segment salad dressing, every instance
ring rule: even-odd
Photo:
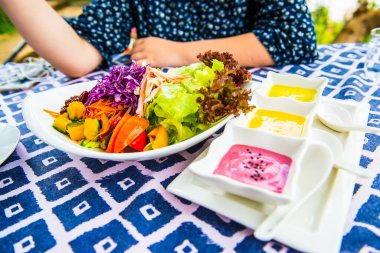
[[[249,123],[249,128],[257,128],[269,131],[275,133],[283,135],[294,136],[301,137],[305,121],[305,117],[293,114],[277,111],[262,109],[258,109]]]
[[[268,150],[246,145],[234,144],[222,158],[218,166],[213,173],[214,174],[225,176],[243,183],[260,187],[278,193],[282,193],[285,186],[292,161],[290,157]]]
[[[312,89],[299,87],[282,85],[276,84],[271,87],[267,95],[270,97],[287,97],[295,99],[302,102],[310,102],[314,101],[318,90]]]

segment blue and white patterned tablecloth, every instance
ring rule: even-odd
[[[17,126],[21,133],[21,140],[13,154],[0,168],[0,252],[123,252],[127,250],[133,252],[294,252],[295,250],[274,241],[265,243],[257,240],[252,236],[252,230],[225,218],[203,207],[172,195],[165,188],[210,142],[218,133],[209,139],[183,152],[159,159],[140,162],[122,162],[106,161],[69,155],[53,148],[41,141],[27,128],[22,116],[21,105],[27,95],[70,84],[101,78],[107,72],[98,71],[79,79],[73,80],[56,71],[53,78],[40,83],[28,90],[2,93],[0,97],[0,122],[6,122]],[[376,85],[366,79],[363,70],[366,49],[366,45],[358,44],[337,44],[319,47],[320,58],[313,64],[271,68],[251,69],[254,80],[261,81],[270,70],[282,73],[294,73],[307,77],[325,76],[330,80],[324,92],[325,96],[341,99],[350,99],[370,104],[371,108],[368,125],[380,128],[380,84]],[[374,179],[358,180],[347,219],[340,252],[380,252],[380,173]],[[362,167],[380,172],[380,135],[366,134],[360,163]],[[122,57],[115,60],[116,65],[124,62]]]

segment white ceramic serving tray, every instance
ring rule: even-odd
[[[356,176],[342,170],[334,169],[326,183],[317,193],[306,202],[281,226],[279,232],[274,239],[294,249],[305,252],[338,252],[340,248],[344,226],[355,184]],[[198,181],[188,169],[185,169],[167,188],[169,192],[194,202],[240,223],[254,230],[273,210],[273,206],[263,204],[228,193],[214,187],[209,186]],[[338,133],[328,129],[316,119],[313,124],[313,128],[323,129],[334,134],[341,140],[344,145],[345,157],[355,164],[359,164],[364,138],[364,133],[359,132],[343,133]],[[321,103],[332,103],[341,105],[351,112],[353,120],[359,124],[365,125],[369,114],[369,105],[346,101],[323,98]],[[208,152],[205,150],[199,157],[203,156]],[[307,166],[308,161],[304,161],[304,166]]]

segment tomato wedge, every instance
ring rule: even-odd
[[[145,131],[144,131],[128,145],[130,146],[130,147],[138,151],[143,151],[146,144],[147,135]]]
[[[131,116],[129,113],[125,113],[118,123],[114,129],[107,147],[106,152],[111,153],[115,152],[114,151],[114,147],[115,141],[117,136],[120,131],[121,128],[125,122],[127,122],[128,119],[132,117]]]
[[[129,118],[121,127],[116,137],[114,144],[113,152],[118,153],[122,151],[134,140],[143,132],[144,132],[149,125],[149,121],[136,115],[134,115]]]

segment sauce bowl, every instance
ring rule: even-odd
[[[252,99],[253,104],[258,107],[262,107],[269,103],[275,102],[283,107],[287,106],[291,108],[298,108],[305,114],[311,113],[315,112],[316,108],[320,101],[324,87],[326,86],[328,79],[324,77],[310,78],[303,77],[299,75],[293,74],[288,74],[284,75],[273,72],[269,72],[267,76],[263,81],[261,86],[256,90]],[[315,91],[313,99],[304,101],[298,100],[297,97],[302,96],[302,91],[299,90],[311,90]],[[277,96],[273,96],[271,95],[273,88],[279,85],[283,87],[288,87],[289,89],[281,95],[281,92],[277,92]]]
[[[306,138],[298,138],[278,135],[268,132],[251,129],[228,122],[222,135],[214,140],[211,144],[208,153],[203,159],[193,162],[189,167],[190,171],[200,180],[207,184],[217,187],[227,192],[235,194],[255,201],[273,204],[287,204],[294,198],[298,176],[300,172],[300,162],[307,146],[308,142]],[[267,162],[272,159],[266,160],[265,154],[275,154],[282,159],[286,157],[291,158],[291,163],[287,169],[281,161],[280,166],[285,169],[276,172],[288,174],[283,177],[279,177],[271,172],[273,177],[271,178],[265,174],[264,179],[260,179],[262,173],[266,172],[266,168],[261,168],[257,164],[252,162],[258,157],[263,157],[264,164],[277,164],[274,162]],[[236,161],[233,159],[229,160],[227,156],[232,147],[236,147],[238,145],[242,145],[260,149],[264,151],[255,155],[249,153],[245,157],[236,159],[241,159],[242,163],[231,165],[232,169],[224,174],[217,171],[221,168],[226,167],[226,164],[232,164]],[[283,188],[276,191],[265,185],[265,182],[260,185],[261,181],[267,181],[272,185],[285,179]],[[239,180],[234,173],[241,173],[242,167],[246,168],[246,177],[250,176],[250,178],[243,178]],[[252,179],[258,179],[258,184],[246,183],[250,180],[254,183]],[[257,163],[261,164],[261,159],[257,159]],[[226,175],[230,172],[230,176]],[[249,165],[252,161],[251,167]]]

